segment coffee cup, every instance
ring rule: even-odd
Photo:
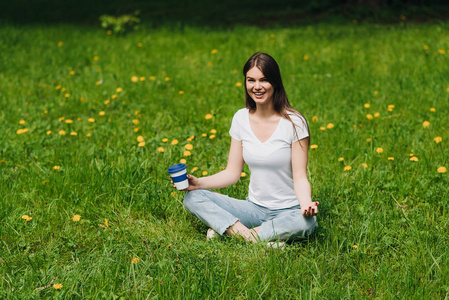
[[[169,167],[168,172],[169,173],[172,180],[178,190],[183,190],[189,187],[189,183],[187,177],[187,166],[184,164],[180,163]]]

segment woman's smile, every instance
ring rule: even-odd
[[[254,67],[248,71],[246,75],[246,90],[249,95],[255,102],[260,104],[265,102],[271,100],[274,92],[274,88],[264,75],[261,70],[256,67]]]

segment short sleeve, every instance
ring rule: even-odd
[[[294,124],[294,127],[292,139],[292,143],[303,139],[309,136],[308,126],[306,120],[301,116],[302,117],[295,115],[290,115],[291,118]]]
[[[231,127],[229,131],[229,133],[231,136],[233,138],[239,141],[241,141],[241,139],[239,127],[239,112],[238,112],[236,113],[235,113],[232,120]]]

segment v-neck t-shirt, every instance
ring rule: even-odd
[[[232,138],[242,142],[243,159],[248,166],[250,171],[250,181],[248,191],[248,199],[257,204],[272,209],[277,209],[288,208],[299,204],[294,191],[291,152],[292,143],[309,136],[306,122],[303,118],[293,114],[288,114],[296,126],[282,116],[275,130],[269,139],[262,143],[256,136],[252,130],[249,119],[249,111],[246,107],[236,112],[233,118],[231,127],[229,132]]]

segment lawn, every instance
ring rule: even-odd
[[[379,25],[341,22],[337,24],[259,28],[247,25],[219,29],[191,26],[141,26],[139,30],[119,37],[99,28],[70,25],[1,25],[0,30],[0,245],[0,299],[72,298],[127,299],[263,299],[394,298],[443,299],[449,296],[448,168],[449,56],[449,23]],[[268,249],[261,244],[247,244],[238,239],[227,237],[209,242],[205,241],[206,228],[182,207],[183,192],[172,189],[166,168],[184,160],[191,174],[202,176],[220,171],[226,164],[230,138],[228,132],[233,114],[244,106],[243,65],[255,51],[268,52],[278,61],[291,104],[307,118],[310,129],[309,174],[314,200],[320,201],[319,228],[313,235],[282,250]],[[250,175],[246,166],[238,184],[219,191],[234,197],[245,199]]]

